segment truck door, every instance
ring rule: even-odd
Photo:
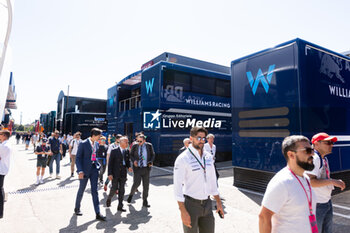
[[[124,136],[125,134],[128,138],[130,143],[132,142],[133,136],[133,123],[124,123]]]

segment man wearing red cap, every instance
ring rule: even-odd
[[[325,156],[332,153],[333,144],[337,141],[337,138],[333,136],[332,137],[325,133],[318,133],[312,137],[312,142],[314,149],[314,153],[313,160],[315,167],[311,172],[305,172],[310,176],[311,185],[316,194],[316,200],[317,204],[316,209],[316,216],[318,228],[320,233],[327,233],[332,232],[333,214],[331,198],[331,194],[334,186],[339,187],[342,191],[345,187],[345,183],[341,180],[330,179],[330,173],[328,160]]]

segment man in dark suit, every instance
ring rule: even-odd
[[[92,197],[97,220],[106,221],[106,218],[100,214],[98,193],[97,190],[100,165],[96,159],[96,155],[98,147],[98,140],[100,139],[102,132],[99,128],[93,128],[91,131],[91,137],[90,137],[79,144],[78,150],[76,156],[76,160],[77,172],[79,175],[79,179],[80,183],[76,199],[75,207],[74,211],[77,216],[83,215],[80,210],[80,206],[84,191],[86,187],[88,180],[90,180]]]
[[[118,211],[124,212],[127,210],[123,209],[123,201],[125,190],[125,185],[127,178],[127,168],[130,172],[132,171],[131,166],[128,147],[128,138],[124,136],[120,138],[120,146],[112,150],[110,155],[108,167],[108,177],[112,182],[112,187],[109,194],[106,203],[106,205],[108,208],[111,204],[111,200],[117,190],[119,190],[118,195],[119,204],[118,205]]]
[[[130,154],[131,161],[133,162],[134,182],[127,200],[128,203],[131,203],[132,197],[136,191],[142,180],[143,188],[143,207],[150,207],[147,200],[149,188],[149,178],[152,165],[153,167],[153,162],[155,158],[155,153],[153,147],[151,143],[146,142],[146,138],[144,134],[137,135],[137,144],[134,144],[131,149]]]

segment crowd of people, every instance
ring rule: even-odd
[[[155,158],[155,154],[152,144],[146,141],[146,137],[142,132],[137,134],[134,141],[130,144],[127,136],[116,134],[104,138],[101,130],[93,128],[89,138],[82,141],[80,132],[76,132],[73,136],[69,135],[60,137],[59,132],[55,131],[48,138],[44,135],[27,133],[21,138],[27,149],[30,141],[33,145],[37,156],[36,185],[42,184],[46,166],[49,166],[49,177],[53,178],[53,162],[56,162],[56,179],[60,179],[60,161],[68,150],[70,160],[72,177],[77,173],[79,180],[79,187],[76,198],[74,212],[78,216],[82,215],[81,209],[81,202],[87,184],[90,179],[93,204],[97,220],[106,221],[106,217],[101,214],[99,206],[98,184],[102,185],[105,192],[110,182],[110,189],[106,202],[107,207],[111,207],[113,195],[118,195],[118,211],[125,212],[123,207],[126,181],[128,172],[133,175],[133,183],[126,202],[131,203],[134,195],[142,182],[142,205],[146,208],[150,207],[148,200],[150,174]],[[271,180],[268,185],[262,201],[261,210],[259,214],[259,229],[260,233],[271,232],[323,232],[327,233],[332,232],[333,214],[331,194],[335,186],[345,190],[345,183],[339,179],[331,179],[330,174],[329,163],[326,156],[332,153],[332,149],[337,138],[324,133],[318,133],[310,139],[300,135],[292,135],[285,138],[282,143],[282,153],[286,160],[286,167],[279,171]],[[215,164],[216,147],[214,143],[215,136],[202,127],[193,127],[190,132],[190,137],[183,140],[184,146],[180,149],[174,165],[174,174],[173,178],[175,199],[177,200],[185,233],[209,233],[214,232],[214,218],[210,196],[216,201],[216,211],[223,219],[224,213],[218,189],[218,180],[219,176]],[[10,133],[6,130],[0,130],[0,137],[0,204],[0,219],[3,215],[3,186],[4,178],[8,171],[10,151],[8,144]],[[103,175],[107,173],[105,182]]]

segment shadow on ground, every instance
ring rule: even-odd
[[[137,210],[132,206],[136,199],[140,198],[140,193],[136,193],[131,204],[128,204],[128,214],[124,217],[122,216],[122,212],[118,211],[116,213],[112,213],[111,208],[106,208],[106,217],[107,221],[105,222],[100,221],[96,225],[96,229],[100,230],[104,229],[104,233],[117,232],[118,230],[118,225],[122,224],[123,228],[118,231],[123,232],[121,231],[128,227],[128,231],[137,231],[139,229],[139,225],[149,222],[152,217],[148,209],[143,207],[141,210]],[[90,226],[98,220],[92,220],[80,225],[77,224],[77,220],[78,216],[77,217],[74,213],[67,226],[59,230],[60,233],[70,232],[82,232],[86,231]],[[106,192],[102,194],[104,197],[99,201],[105,208],[105,203],[108,196]],[[112,200],[112,206],[118,204],[117,195]],[[127,199],[128,195],[124,197]]]
[[[74,213],[71,218],[68,226],[59,230],[60,233],[64,233],[67,232],[72,233],[72,232],[76,233],[86,231],[90,225],[97,221],[98,220],[92,220],[83,224],[79,226],[77,225],[77,221],[78,215],[77,217]]]
[[[60,181],[57,185],[60,187],[62,187],[70,184],[78,180],[78,179],[73,177],[69,177],[64,180]]]
[[[35,185],[34,183],[32,184],[27,187],[20,189],[16,190],[16,192],[31,192],[37,189],[38,187],[42,187],[43,184]],[[45,178],[44,180],[43,178],[44,184],[54,181],[54,179]]]
[[[162,176],[150,177],[150,182],[152,185],[159,186],[167,186],[173,184],[173,176],[171,175],[167,175],[169,176]],[[141,185],[140,185],[141,187],[143,186]]]

